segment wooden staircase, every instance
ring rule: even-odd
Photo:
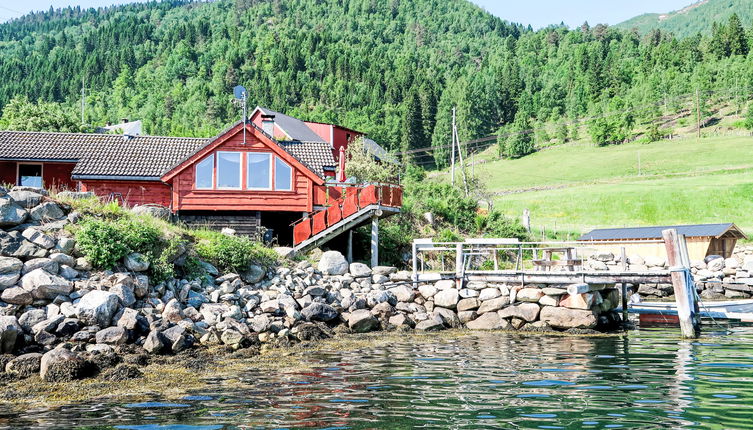
[[[402,205],[402,190],[400,186],[392,184],[369,184],[361,186],[334,186],[331,195],[336,196],[330,199],[330,204],[324,209],[313,212],[307,217],[294,223],[294,252],[305,252],[324,244],[343,233],[372,221],[372,242],[376,239],[378,244],[378,227],[376,223],[379,218],[399,213]],[[375,254],[374,248],[376,244],[372,243],[372,259]]]

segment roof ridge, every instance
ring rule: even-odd
[[[92,133],[76,132],[61,132],[39,131],[8,130],[7,130],[0,130],[0,133],[18,133],[41,134],[66,135],[79,136],[90,136],[117,137],[128,136],[125,134]],[[173,136],[152,135],[144,134],[139,135],[127,135],[133,138],[155,138],[178,139],[188,139],[205,140],[213,138],[211,137],[195,137]]]

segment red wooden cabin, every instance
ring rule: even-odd
[[[0,131],[0,184],[22,185],[95,192],[98,196],[115,200],[127,206],[155,204],[167,207],[183,222],[214,227],[230,227],[242,234],[254,234],[262,226],[273,230],[281,244],[293,244],[292,223],[336,204],[339,196],[326,192],[325,182],[335,176],[337,148],[349,142],[346,129],[332,125],[308,123],[264,108],[256,108],[245,125],[241,120],[213,138],[194,138],[97,134]],[[327,126],[335,140],[326,140],[319,135]]]

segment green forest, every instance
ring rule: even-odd
[[[332,122],[363,131],[388,148],[396,151],[435,146],[434,156],[438,165],[446,164],[453,106],[457,108],[458,133],[461,142],[508,130],[527,130],[540,124],[561,123],[557,133],[566,141],[578,130],[564,125],[579,120],[601,121],[592,127],[603,143],[619,143],[636,126],[683,107],[685,101],[701,93],[704,105],[720,97],[746,107],[753,90],[753,31],[735,15],[715,25],[712,33],[681,38],[655,29],[646,34],[599,25],[570,29],[560,26],[537,30],[504,21],[465,0],[223,0],[208,2],[172,0],[97,9],[66,8],[28,15],[0,25],[0,104],[4,127],[60,128],[61,121],[33,122],[16,121],[18,112],[28,111],[25,102],[56,102],[69,122],[80,123],[81,92],[85,88],[85,124],[95,126],[125,118],[143,120],[147,134],[210,136],[241,115],[232,98],[232,87],[241,84],[250,90],[250,105],[262,105],[309,120]],[[533,150],[528,138],[505,149],[511,157]]]
[[[636,29],[643,34],[655,29],[671,32],[679,37],[693,36],[698,33],[711,34],[714,23],[727,21],[734,13],[747,25],[753,24],[753,4],[748,0],[695,0],[695,2],[680,10],[664,13],[648,13],[640,15],[616,25],[616,27],[627,29]]]

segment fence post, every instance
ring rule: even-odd
[[[456,243],[456,281],[458,289],[462,288],[464,274],[463,253],[463,243]]]
[[[379,218],[376,216],[372,216],[371,223],[371,268],[378,266],[379,262],[378,248],[379,244],[379,227],[378,222]]]
[[[621,282],[622,300],[622,316],[623,322],[628,322],[628,304],[627,289],[627,285],[624,281],[622,284]],[[621,257],[622,271],[627,273],[627,262],[626,251],[625,247],[621,247]]]
[[[413,275],[412,273],[413,288],[418,288],[418,258],[417,245],[414,238],[412,245],[412,265]]]
[[[676,300],[677,310],[683,337],[688,338],[697,338],[700,333],[700,326],[695,295],[695,286],[691,276],[689,275],[690,267],[685,257],[687,254],[687,245],[684,236],[680,236],[675,228],[662,231],[662,236],[665,244],[674,292]]]

